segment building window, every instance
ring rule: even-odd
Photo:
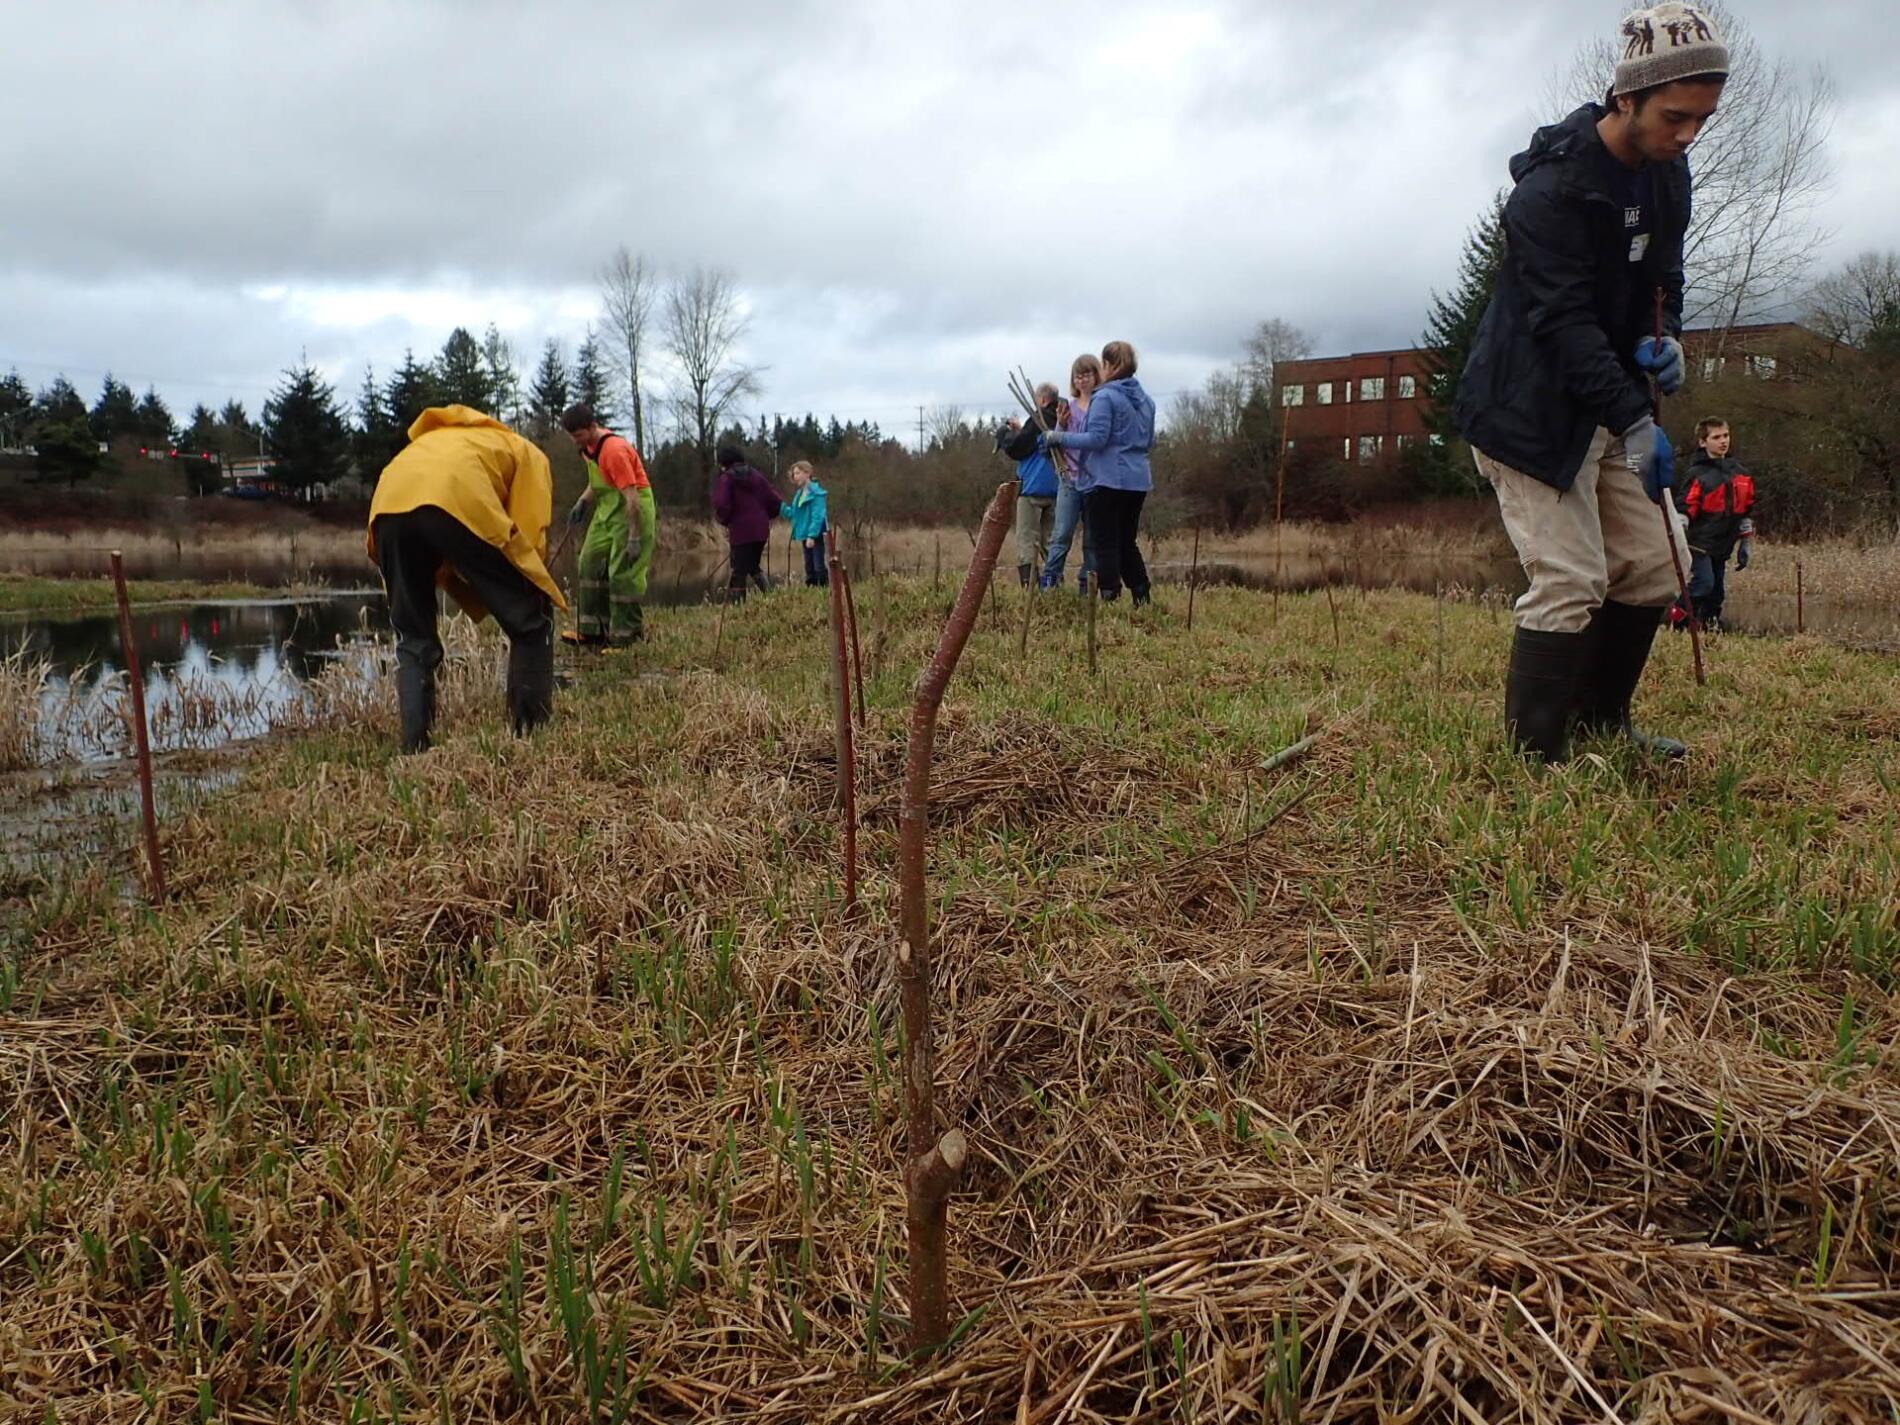
[[[1329,382],[1322,382],[1317,384],[1317,403],[1323,406],[1333,404],[1333,384]]]
[[[1359,399],[1363,401],[1384,401],[1386,382],[1384,376],[1361,378],[1359,385]]]
[[[1410,399],[1416,397],[1417,393],[1415,376],[1410,375],[1401,375],[1398,379],[1398,396],[1402,399]]]
[[[1282,405],[1287,407],[1304,406],[1304,384],[1291,384],[1282,386]]]
[[[1298,443],[1296,439],[1288,439],[1285,444],[1286,452],[1291,453],[1297,449]]]
[[[1415,442],[1415,437],[1407,434],[1401,434],[1396,437],[1396,444],[1399,451],[1403,452],[1412,446]]]
[[[1383,437],[1378,435],[1362,435],[1358,441],[1358,460],[1361,465],[1370,465],[1378,458],[1383,444]]]
[[[1429,444],[1435,447],[1442,447],[1445,443],[1443,435],[1433,432],[1428,437]]]
[[[1705,382],[1714,382],[1721,373],[1724,362],[1723,358],[1711,357],[1704,357],[1701,361],[1701,379]]]
[[[1349,463],[1353,457],[1353,442],[1351,437],[1345,437],[1343,441],[1342,460]]]
[[[1750,377],[1765,380],[1773,379],[1777,370],[1777,359],[1771,355],[1749,355],[1746,359],[1746,372]]]

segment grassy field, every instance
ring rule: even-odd
[[[1180,591],[1151,613],[1103,610],[1103,676],[1088,677],[1077,601],[1049,598],[1019,659],[1013,590],[983,617],[943,714],[932,816],[940,1104],[973,1148],[950,1218],[956,1337],[939,1357],[906,1361],[893,868],[908,690],[950,599],[926,578],[859,589],[870,712],[860,756],[868,914],[842,921],[823,599],[807,591],[655,616],[652,644],[584,664],[549,730],[522,742],[460,700],[429,755],[393,757],[393,708],[262,751],[240,790],[167,830],[176,895],[157,912],[122,903],[101,870],[15,898],[1,975],[0,1416],[25,1420],[1080,1420],[1889,1421],[1900,1418],[1900,922],[1900,676],[1893,661],[1808,640],[1713,639],[1709,687],[1694,689],[1684,641],[1664,642],[1639,711],[1697,746],[1686,766],[1652,766],[1610,747],[1543,775],[1507,755],[1497,720],[1509,614],[1398,593],[1285,596],[1203,590],[1190,635]],[[1312,753],[1271,773],[1261,761],[1312,731]]]
[[[116,596],[111,578],[46,578],[0,573],[0,613],[28,612],[54,616],[106,612],[116,609]],[[190,580],[128,580],[128,596],[134,605],[283,598],[285,591],[241,582],[205,582]]]

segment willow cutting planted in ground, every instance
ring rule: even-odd
[[[265,749],[238,788],[167,831],[173,899],[155,911],[128,903],[105,871],[13,892],[0,977],[0,1415],[27,1420],[1130,1420],[1805,1421],[1890,1422],[1900,1406],[1900,1077],[1893,984],[1900,953],[1900,681],[1892,660],[1804,640],[1715,639],[1699,694],[1678,641],[1659,654],[1639,711],[1697,746],[1686,767],[1649,766],[1616,751],[1540,776],[1505,754],[1497,717],[1507,613],[1414,595],[1200,593],[1191,635],[1182,594],[1152,612],[1103,609],[1096,681],[1075,599],[1041,599],[1023,658],[1014,591],[985,607],[939,725],[930,850],[939,1110],[970,1144],[949,1217],[951,1341],[928,1359],[907,1360],[894,858],[909,690],[950,602],[924,580],[865,579],[856,590],[870,713],[858,743],[862,915],[844,918],[824,594],[794,590],[729,610],[672,613],[646,648],[587,664],[545,733],[518,743],[500,727],[500,697],[455,707],[432,754],[395,758],[392,711]],[[1315,732],[1310,752],[1262,771],[1271,755]]]

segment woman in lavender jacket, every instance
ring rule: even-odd
[[[1078,588],[1085,596],[1094,562],[1093,537],[1085,517],[1086,495],[1092,483],[1087,473],[1087,453],[1077,447],[1064,451],[1068,469],[1060,478],[1054,522],[1048,554],[1039,582],[1041,588],[1050,589],[1061,586],[1066,560],[1079,524],[1084,540]],[[1093,353],[1084,353],[1072,363],[1071,380],[1072,399],[1066,403],[1060,429],[1066,432],[1083,432],[1091,397],[1101,378],[1101,363]]]
[[[1091,399],[1083,430],[1050,432],[1046,440],[1066,453],[1084,452],[1091,487],[1086,496],[1086,518],[1094,548],[1095,570],[1102,599],[1115,600],[1125,580],[1136,606],[1149,602],[1150,581],[1137,541],[1140,512],[1153,483],[1149,457],[1155,429],[1155,405],[1135,379],[1138,356],[1130,343],[1114,340],[1101,351],[1104,383]]]

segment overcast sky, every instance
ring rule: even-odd
[[[1261,317],[1287,317],[1327,352],[1410,344],[1422,329],[1431,288],[1451,283],[1463,234],[1546,109],[1549,80],[1580,43],[1614,29],[1619,6],[1587,0],[1335,0],[1312,2],[896,5],[865,0],[549,3],[43,3],[3,0],[7,61],[0,96],[0,369],[15,365],[36,389],[62,369],[91,400],[107,368],[141,389],[153,382],[177,412],[237,395],[253,410],[301,350],[353,401],[366,360],[385,373],[407,345],[429,356],[455,325],[498,324],[529,364],[550,335],[572,349],[595,310],[594,273],[621,242],[671,271],[706,263],[732,272],[752,314],[744,354],[766,369],[754,411],[838,413],[910,435],[919,403],[1003,407],[1005,369],[1057,374],[1076,352],[1126,337],[1142,349],[1144,383],[1161,398],[1204,380]],[[1832,189],[1822,212],[1831,257],[1900,245],[1900,93],[1894,0],[1742,7],[1769,56],[1829,65],[1839,86]]]

